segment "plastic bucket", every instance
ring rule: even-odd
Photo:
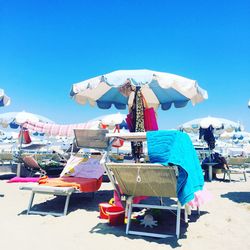
[[[108,219],[107,209],[111,207],[112,207],[112,205],[108,203],[101,203],[99,204],[100,218],[103,219]]]
[[[106,212],[107,212],[110,225],[115,226],[123,225],[124,224],[125,216],[125,211],[123,207],[116,206],[112,206],[112,207],[107,208]]]

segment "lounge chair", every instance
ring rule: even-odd
[[[66,215],[67,214],[70,197],[73,193],[85,192],[84,193],[90,192],[92,193],[97,192],[101,185],[102,180],[101,176],[99,179],[93,178],[69,177],[63,177],[61,178],[45,179],[41,179],[40,183],[44,183],[44,185],[35,183],[31,185],[25,185],[20,187],[21,190],[28,190],[32,192],[31,195],[27,211],[27,214],[41,214],[46,215],[48,214],[58,216]],[[106,137],[107,130],[95,130],[75,129],[75,140],[77,147],[82,148],[94,148],[103,151],[102,159],[100,160],[100,164],[104,164],[107,155],[106,151],[109,145],[109,141]],[[51,212],[37,211],[32,210],[32,205],[35,194],[45,194],[59,196],[66,196],[64,208],[62,213]]]
[[[231,181],[231,175],[234,174],[238,174],[243,175],[245,181],[247,181],[246,170],[246,164],[247,158],[243,157],[229,157],[227,160],[228,168],[222,170],[224,174],[223,176],[223,180],[226,180],[226,176],[228,176],[229,180],[230,183]]]
[[[126,234],[131,234],[164,238],[173,235],[165,234],[153,233],[131,230],[130,230],[132,215],[133,208],[150,208],[159,209],[176,210],[176,230],[175,234],[177,238],[179,238],[180,232],[180,218],[181,206],[177,198],[176,188],[177,177],[176,175],[178,170],[174,167],[166,167],[159,164],[135,163],[134,164],[128,163],[107,163],[106,165],[108,169],[112,172],[123,195],[128,196],[127,201],[127,214],[128,220],[126,228]],[[163,197],[168,197],[175,198],[176,205],[172,206],[168,206],[163,204],[155,205],[145,203],[143,204],[135,204],[132,199],[137,196],[141,196],[158,197],[161,202]],[[187,216],[185,219],[187,223]],[[187,215],[185,212],[185,217]]]
[[[177,197],[177,183],[178,171],[176,166],[164,166],[160,164],[152,163],[125,163],[127,162],[119,163],[107,162],[105,166],[110,179],[119,197],[123,198],[124,195],[126,199],[126,211],[128,220],[126,228],[126,234],[131,234],[156,237],[164,238],[174,236],[170,234],[149,233],[151,232],[130,230],[133,208],[151,208],[172,210],[176,211],[176,227],[175,236],[179,239],[180,231],[180,221],[181,205]],[[154,205],[147,203],[147,199],[141,204],[134,204],[133,198],[137,196],[145,196],[158,197],[161,202],[163,197],[174,198],[175,204],[170,206],[165,205],[163,202],[158,203],[161,205]],[[146,133],[142,132],[138,132],[136,133],[131,133],[116,135],[118,134],[107,134],[108,138],[118,137],[130,141],[146,141]],[[185,208],[185,222],[187,222],[187,211]]]
[[[12,166],[14,162],[13,155],[11,152],[2,152],[4,153],[0,153],[0,161],[2,166],[6,164],[10,164]]]

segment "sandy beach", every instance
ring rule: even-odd
[[[217,180],[206,183],[206,187],[213,194],[213,200],[201,207],[201,214],[199,217],[194,211],[187,227],[183,222],[181,225],[181,236],[179,240],[172,238],[161,239],[128,235],[125,234],[125,225],[117,227],[111,226],[106,221],[99,218],[99,211],[98,204],[101,202],[107,202],[112,196],[112,188],[110,183],[104,183],[93,199],[87,194],[76,194],[71,197],[68,215],[60,217],[33,215],[26,215],[26,210],[31,192],[19,190],[20,183],[7,183],[7,180],[0,180],[0,193],[4,195],[0,200],[0,207],[1,211],[0,216],[1,225],[0,229],[1,249],[7,250],[18,249],[29,250],[54,249],[122,249],[172,249],[176,248],[181,249],[239,249],[241,250],[250,249],[250,240],[249,242],[250,228],[249,224],[250,218],[250,181],[239,180],[239,176],[234,176],[235,181],[230,183]],[[34,204],[37,209],[59,209],[63,207],[64,197],[51,197],[44,195],[37,195]],[[250,176],[248,172],[248,180]]]

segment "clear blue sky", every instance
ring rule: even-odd
[[[1,108],[0,113],[23,110],[45,116],[59,123],[69,123],[82,122],[100,115],[117,112],[117,109],[102,110],[88,106],[81,106],[70,99],[69,94],[72,84],[92,77],[119,69],[149,69],[177,74],[197,80],[200,86],[207,90],[209,95],[208,100],[193,107],[190,103],[187,108],[179,109],[172,108],[168,111],[159,111],[159,125],[161,129],[173,128],[184,122],[195,118],[211,115],[242,122],[250,131],[250,109],[246,108],[250,96],[250,0],[212,0],[208,1],[162,0],[84,0],[63,0],[44,0],[36,1],[0,0],[0,85],[12,99],[12,103],[9,107]]]

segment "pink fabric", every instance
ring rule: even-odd
[[[114,203],[116,206],[123,207],[123,206],[119,197],[116,191],[114,191]],[[148,196],[138,196],[133,198],[133,203],[137,204],[138,203],[142,200],[146,199]]]
[[[205,188],[202,190],[200,190],[195,193],[195,198],[187,204],[193,208],[199,207],[205,203],[211,201],[212,199],[212,194]]]
[[[84,123],[78,124],[70,124],[66,125],[54,124],[38,122],[34,122],[28,121],[22,126],[32,131],[36,132],[45,133],[51,136],[65,136],[70,137],[74,135],[74,134],[73,130],[77,128],[88,129],[97,129],[99,124],[99,121],[92,121]]]
[[[41,178],[39,177],[13,177],[13,178],[7,181],[7,183],[23,182],[39,182],[37,181]]]

